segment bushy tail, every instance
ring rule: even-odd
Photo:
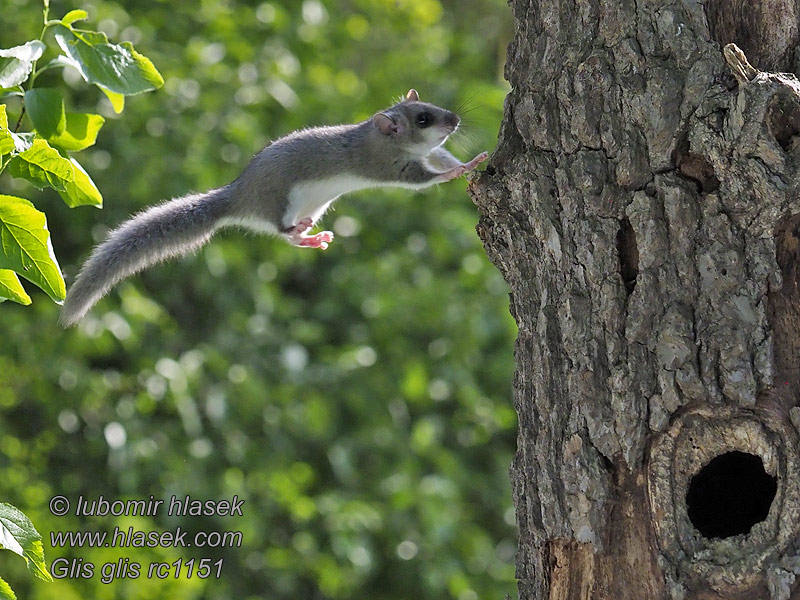
[[[60,316],[60,322],[64,327],[72,325],[82,318],[91,307],[117,283],[123,279],[156,263],[171,257],[184,254],[199,247],[211,238],[225,214],[229,203],[229,195],[227,186],[201,194],[196,194],[170,200],[146,210],[127,221],[110,233],[107,239],[95,248],[68,292]]]

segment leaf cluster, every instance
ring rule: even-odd
[[[6,170],[11,176],[28,182],[38,189],[53,188],[69,207],[88,205],[101,207],[102,195],[86,171],[72,154],[93,146],[105,120],[100,114],[67,112],[62,92],[56,88],[36,86],[36,80],[43,73],[52,69],[74,68],[85,81],[98,87],[108,98],[117,113],[122,112],[125,97],[161,87],[165,82],[150,60],[137,52],[131,43],[111,44],[104,33],[74,27],[74,23],[87,19],[87,12],[79,9],[71,10],[62,19],[48,20],[49,0],[44,0],[43,25],[39,38],[14,47],[0,50],[0,97],[7,102],[18,99],[19,113],[15,126],[10,125],[8,104],[0,104],[0,175]],[[26,305],[32,302],[19,280],[21,276],[42,289],[57,303],[65,298],[64,280],[53,250],[45,214],[35,208],[30,201],[14,196],[0,194],[0,301],[9,300]],[[38,63],[48,48],[45,42],[50,32],[61,53],[39,68]],[[19,132],[25,116],[30,124],[31,131]]]

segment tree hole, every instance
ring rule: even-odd
[[[731,451],[716,457],[692,477],[686,497],[689,519],[705,538],[725,538],[749,533],[753,525],[766,519],[777,489],[777,479],[765,472],[761,458],[755,455],[738,451]]]

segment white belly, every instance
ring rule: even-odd
[[[308,181],[294,185],[289,195],[289,203],[284,219],[283,226],[288,228],[298,223],[301,219],[310,218],[314,224],[326,211],[332,202],[342,194],[367,188],[381,186],[379,182],[351,175],[340,175],[317,181]]]

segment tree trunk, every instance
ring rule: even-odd
[[[489,166],[469,187],[481,214],[478,230],[490,257],[510,284],[511,310],[520,328],[516,349],[515,403],[519,418],[518,450],[511,472],[520,540],[516,566],[521,599],[604,599],[615,600],[747,598],[800,599],[800,455],[798,451],[800,360],[800,88],[795,76],[772,71],[797,71],[800,0],[513,0],[516,28],[505,73],[511,84],[498,146]]]

